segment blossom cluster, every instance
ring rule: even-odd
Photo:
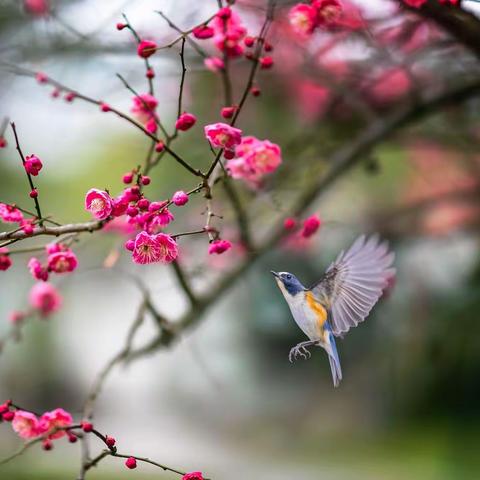
[[[43,447],[48,450],[53,447],[51,440],[59,439],[65,436],[69,437],[70,441],[76,441],[77,437],[65,429],[73,424],[72,415],[61,408],[46,412],[39,416],[31,412],[13,408],[10,401],[0,405],[0,413],[1,417],[4,421],[11,422],[13,430],[23,439],[29,440],[43,436]]]
[[[338,0],[311,0],[309,4],[301,3],[294,5],[289,11],[288,17],[291,26],[295,33],[304,36],[309,36],[318,28],[323,28],[335,26],[342,13],[342,3]]]
[[[241,179],[253,186],[259,186],[265,175],[272,173],[279,167],[282,161],[281,156],[281,150],[279,146],[267,140],[260,140],[252,136],[248,136],[242,137],[242,131],[225,123],[217,123],[205,126],[205,135],[212,147],[221,148],[224,150],[224,155],[228,160],[226,167],[232,177],[236,179]]]
[[[23,232],[28,235],[33,233],[34,225],[34,220],[30,218],[26,218],[20,209],[14,205],[6,204],[0,202],[0,220],[4,223],[16,223]]]
[[[58,242],[49,243],[45,248],[47,256],[46,263],[42,264],[40,260],[33,256],[29,261],[28,266],[33,277],[38,280],[47,281],[50,273],[54,272],[58,274],[67,273],[74,271],[78,264],[77,258],[73,251],[66,245]]]

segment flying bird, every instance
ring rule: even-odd
[[[291,363],[299,357],[310,358],[311,354],[306,347],[319,346],[325,349],[330,363],[334,386],[337,387],[342,379],[342,371],[334,337],[342,336],[365,319],[379,299],[388,282],[395,274],[395,270],[392,266],[394,259],[394,253],[390,251],[387,242],[380,242],[377,234],[368,238],[363,235],[358,237],[347,251],[342,251],[326,271],[322,279],[311,288],[307,288],[290,272],[272,272],[297,324],[309,339],[298,344],[290,350],[289,357]]]

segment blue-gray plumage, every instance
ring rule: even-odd
[[[299,356],[308,359],[311,355],[307,348],[311,346],[321,346],[326,350],[330,363],[334,386],[338,386],[342,378],[342,373],[334,336],[343,336],[348,330],[364,320],[380,297],[390,278],[394,277],[395,269],[391,267],[395,255],[390,251],[386,242],[380,243],[377,235],[367,238],[363,235],[357,239],[346,253],[342,251],[335,261],[329,267],[321,280],[311,288],[307,288],[290,272],[272,272],[289,306],[295,321],[305,334],[309,337],[309,341],[302,342],[291,349],[289,356],[291,362]]]

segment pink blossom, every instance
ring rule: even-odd
[[[317,11],[317,16],[318,22],[320,26],[324,25],[327,26],[335,24],[341,15],[342,11],[342,4],[337,0],[313,0],[312,5]]]
[[[157,48],[157,44],[153,41],[146,40],[142,40],[138,45],[137,49],[137,53],[140,57],[144,58],[148,58],[149,57],[155,53]]]
[[[155,213],[150,212],[143,217],[140,217],[137,221],[141,227],[142,225],[148,233],[156,233],[167,225],[174,220],[174,216],[167,208],[163,208]]]
[[[375,102],[382,105],[398,101],[406,95],[412,86],[410,78],[406,71],[402,68],[391,68],[381,72],[375,77],[373,85],[370,87],[369,92],[374,98]]]
[[[36,437],[40,435],[39,425],[39,421],[36,415],[30,412],[25,411],[21,410],[16,410],[12,423],[12,428],[21,438],[26,439],[31,439]]]
[[[173,238],[168,235],[161,233],[153,235],[143,231],[138,234],[135,239],[135,244],[132,257],[135,263],[144,264],[159,262],[163,262],[170,263],[178,256],[178,248],[176,243]]]
[[[242,131],[225,123],[219,123],[211,124],[204,127],[205,136],[213,147],[217,147],[229,149],[233,149],[237,145],[239,145],[241,141]]]
[[[31,155],[29,156],[27,155],[25,159],[24,167],[27,173],[33,176],[37,176],[41,169],[42,169],[43,165],[40,159],[35,155]]]
[[[155,111],[158,105],[158,100],[150,94],[146,93],[133,97],[133,106],[131,110],[134,115],[141,121],[145,123],[149,121],[152,117],[155,118]]]
[[[77,268],[78,262],[76,255],[69,249],[53,253],[48,256],[48,269],[57,273],[64,273],[71,272]]]
[[[197,471],[195,472],[186,473],[182,478],[182,480],[204,480],[204,478],[201,471]]]
[[[24,7],[27,12],[31,14],[36,16],[40,16],[45,15],[49,13],[49,0],[23,0]]]
[[[291,26],[295,33],[303,36],[307,36],[312,34],[314,30],[317,25],[317,10],[313,6],[305,4],[295,4],[290,10],[288,14],[289,21]]]
[[[321,220],[320,219],[317,215],[313,215],[304,220],[303,228],[301,233],[302,237],[307,238],[308,238],[314,234],[319,228],[321,224]]]
[[[214,19],[211,25],[215,33],[213,39],[214,43],[219,50],[226,53],[230,57],[237,57],[243,54],[244,48],[240,43],[247,32],[245,28],[242,24],[239,16],[228,8],[229,13],[227,17],[225,13],[226,9],[222,9],[224,12],[220,11]]]
[[[259,140],[253,136],[244,137],[236,150],[237,158],[228,161],[226,166],[233,178],[242,179],[255,186],[259,184],[264,175],[272,173],[278,168],[282,161],[281,156],[281,150],[279,146],[267,140]]]
[[[207,39],[213,37],[215,33],[213,28],[210,27],[206,25],[200,25],[202,26],[195,27],[192,32],[195,38],[200,39]]]
[[[177,206],[182,206],[186,204],[189,200],[189,198],[187,194],[183,191],[176,191],[172,197],[172,202]]]
[[[38,280],[47,281],[48,279],[49,274],[47,268],[42,265],[40,261],[37,258],[33,257],[29,260],[28,265],[28,267],[33,277]]]
[[[111,215],[113,209],[114,203],[111,197],[107,192],[96,189],[90,189],[87,193],[85,199],[85,209],[89,211],[93,216],[99,220],[103,220],[107,218]]]
[[[232,247],[232,243],[227,240],[223,240],[219,239],[210,243],[208,251],[209,254],[221,254],[228,250]]]
[[[8,270],[11,266],[12,262],[8,254],[8,249],[4,247],[0,247],[0,271],[4,271]]]
[[[195,125],[196,121],[196,116],[190,113],[185,112],[180,115],[176,121],[175,126],[176,129],[182,131],[186,131],[188,130]]]
[[[204,64],[207,69],[213,72],[217,72],[224,69],[225,67],[224,62],[221,58],[217,57],[209,57],[204,60]]]
[[[0,203],[0,217],[4,223],[13,223],[22,222],[24,217],[21,211],[15,207],[11,205]]]
[[[36,283],[32,288],[29,295],[29,299],[31,306],[39,311],[42,316],[47,316],[60,308],[62,301],[62,299],[56,288],[51,283]]]
[[[64,430],[56,431],[54,429],[60,428],[67,427],[73,424],[73,420],[71,414],[67,412],[62,408],[58,408],[52,411],[44,413],[41,417],[39,421],[39,429],[42,434],[48,434],[50,439],[55,439],[63,437],[66,433]]]
[[[419,8],[424,5],[427,1],[428,0],[402,0],[409,6],[415,8]]]

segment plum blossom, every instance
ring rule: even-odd
[[[0,203],[0,218],[3,222],[8,223],[18,223],[22,222],[24,218],[22,213],[19,209],[14,206],[2,203]]]
[[[156,130],[156,115],[155,111],[158,105],[158,100],[151,94],[146,93],[133,97],[133,105],[130,111],[136,116],[138,120],[145,124],[147,129],[152,129]]]
[[[213,147],[218,147],[227,149],[231,150],[241,142],[242,131],[225,123],[218,122],[214,124],[206,125],[204,128],[205,135],[207,139]]]
[[[43,266],[41,262],[35,257],[31,257],[28,263],[28,267],[33,277],[38,280],[47,281],[49,276],[49,274],[47,268]]]
[[[204,480],[204,478],[201,471],[196,471],[195,472],[185,473],[187,474],[183,475],[182,480]]]
[[[33,176],[37,176],[42,168],[44,166],[43,165],[40,159],[35,155],[27,155],[25,159],[24,167],[27,173]]]
[[[177,206],[182,206],[186,204],[189,200],[189,198],[187,194],[183,191],[176,191],[172,197],[172,202]]]
[[[137,53],[140,57],[144,58],[148,58],[149,57],[155,53],[157,48],[157,44],[153,41],[147,40],[142,40],[138,45],[137,49]]]
[[[30,291],[29,297],[29,301],[32,307],[39,311],[42,316],[47,316],[53,313],[59,309],[62,303],[62,299],[56,288],[52,284],[44,282],[46,283],[36,283]]]
[[[318,230],[321,225],[321,221],[319,217],[317,215],[313,215],[305,219],[303,224],[303,228],[301,232],[301,236],[305,238],[308,238],[314,234]]]
[[[210,243],[208,251],[209,254],[221,254],[230,249],[232,245],[230,241],[226,240],[217,239]]]
[[[196,121],[196,116],[190,113],[185,112],[180,115],[176,121],[175,126],[176,129],[182,131],[186,131],[188,130],[195,125]]]
[[[244,48],[241,41],[248,31],[246,29],[242,24],[239,16],[228,7],[226,7],[219,10],[216,16],[213,20],[211,26],[214,32],[213,40],[215,45],[220,51],[225,52],[228,57],[237,57],[243,54]]]
[[[111,215],[113,209],[114,203],[112,199],[108,193],[94,188],[88,191],[85,198],[85,209],[89,211],[95,218],[99,220],[103,220],[107,218]]]
[[[8,270],[11,266],[12,262],[8,254],[8,249],[4,247],[0,247],[0,271],[4,271]]]
[[[223,59],[222,59],[218,57],[209,57],[204,60],[204,64],[207,69],[213,72],[217,72],[224,69],[225,67]]]
[[[48,257],[48,270],[57,273],[66,273],[71,272],[77,268],[78,262],[76,255],[69,249],[52,253]]]
[[[143,231],[136,236],[132,257],[134,262],[140,264],[146,264],[158,262],[162,262],[169,263],[175,260],[178,255],[178,248],[174,239],[168,235],[162,233],[156,234],[148,234],[147,232]]]
[[[290,10],[288,14],[288,18],[291,26],[295,33],[303,36],[307,36],[312,34],[317,25],[317,11],[312,5],[302,4],[295,4]]]
[[[41,432],[39,428],[39,421],[36,415],[30,412],[25,411],[21,410],[16,410],[12,422],[12,428],[21,438],[26,439],[31,439],[37,437]]]
[[[41,434],[48,434],[49,439],[56,439],[65,436],[66,432],[64,430],[54,431],[58,428],[68,427],[73,424],[73,420],[71,414],[62,409],[63,408],[58,408],[54,410],[49,412],[45,412],[40,418],[38,428]]]
[[[207,39],[213,37],[215,33],[214,29],[206,25],[202,25],[194,28],[192,32],[195,38],[200,39]]]
[[[278,168],[282,161],[281,156],[281,150],[279,146],[267,140],[260,140],[251,136],[243,137],[240,144],[236,149],[236,158],[228,161],[226,166],[231,176],[237,179],[242,179],[255,186],[258,186],[265,175],[273,172]]]
[[[24,8],[27,12],[35,16],[41,16],[45,15],[49,13],[49,0],[24,0],[23,2]]]

